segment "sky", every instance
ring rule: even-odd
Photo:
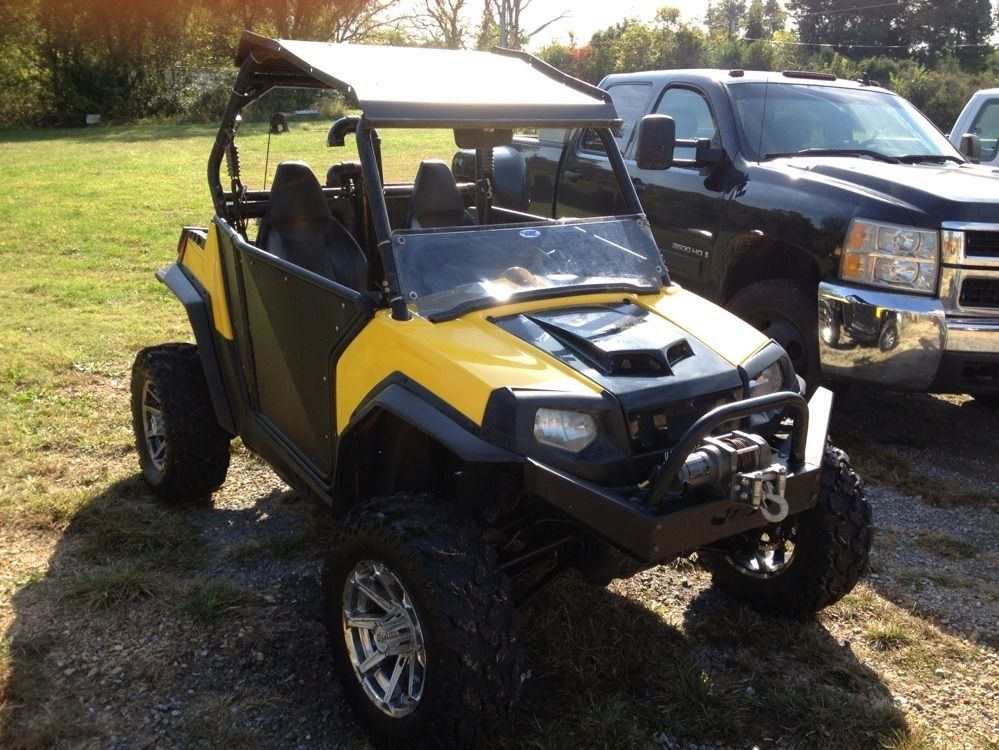
[[[683,21],[698,22],[704,19],[708,0],[535,0],[523,11],[521,26],[529,31],[567,10],[570,16],[551,25],[531,39],[527,49],[536,50],[554,40],[567,41],[570,32],[574,32],[579,43],[586,43],[594,32],[611,26],[625,18],[634,17],[647,22],[653,19],[658,8],[667,5],[679,8]]]

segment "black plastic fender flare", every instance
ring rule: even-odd
[[[196,279],[191,278],[187,272],[178,264],[174,263],[156,273],[157,279],[166,285],[180,301],[186,310],[196,341],[216,418],[221,426],[231,434],[236,435],[235,424],[223,380],[215,343],[210,307],[207,293]]]
[[[522,457],[485,441],[476,434],[477,426],[460,414],[448,414],[452,409],[443,402],[435,405],[439,400],[436,396],[401,374],[394,374],[378,385],[355,412],[341,436],[341,442],[349,438],[353,428],[377,412],[387,412],[434,440],[464,461],[472,463],[499,463],[522,462]]]
[[[331,488],[333,496],[342,510],[357,500],[351,487],[351,463],[349,459],[355,440],[366,424],[372,419],[387,415],[413,428],[451,453],[466,464],[523,463],[522,457],[487,442],[477,435],[478,427],[464,416],[452,411],[448,405],[439,401],[434,395],[400,373],[395,373],[377,385],[354,413],[349,423],[338,438],[335,471]]]

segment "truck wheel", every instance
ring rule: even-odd
[[[140,350],[133,364],[131,382],[131,406],[133,425],[140,466],[144,477],[155,494],[166,502],[177,502],[205,497],[221,487],[228,471],[230,436],[216,421],[197,347],[187,344],[167,344]]]
[[[834,603],[851,591],[867,568],[872,539],[872,513],[864,493],[862,481],[850,467],[848,456],[840,450],[827,446],[823,460],[817,504],[811,509],[786,519],[780,523],[749,532],[727,541],[727,551],[702,552],[700,558],[713,575],[713,581],[736,598],[765,613],[796,618],[805,618]]]
[[[446,505],[435,504],[429,496],[402,493],[369,501],[348,512],[337,533],[324,572],[325,615],[336,672],[348,701],[381,747],[474,747],[503,721],[520,692],[520,661],[509,582],[496,565],[494,554],[471,523],[457,518]]]
[[[797,373],[805,380],[810,393],[820,384],[821,378],[817,331],[818,325],[817,301],[814,293],[808,295],[797,282],[786,279],[772,279],[754,283],[737,292],[726,305],[729,310],[778,342],[787,352]]]

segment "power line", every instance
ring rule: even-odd
[[[898,1],[861,6],[857,6],[849,8],[833,9],[818,11],[801,12],[789,11],[796,17],[800,17],[816,15],[829,15],[837,13],[842,13],[889,7],[902,7],[905,3]]]
[[[762,41],[773,44],[838,48],[853,48],[860,49],[864,48],[883,49],[910,49],[919,45],[860,44],[846,43],[826,43],[791,41],[778,40],[771,38],[756,38],[744,36],[740,40],[749,42]],[[949,48],[990,47],[994,45],[987,43],[961,43],[945,45]]]

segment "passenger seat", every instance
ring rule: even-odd
[[[412,228],[434,228],[472,225],[476,223],[471,213],[466,210],[454,178],[447,164],[439,160],[426,160],[421,162],[414,183],[408,226]]]
[[[354,290],[362,291],[368,288],[368,269],[365,255],[356,241],[338,220],[332,215],[319,182],[307,164],[293,161],[280,163],[276,170],[267,206],[261,221],[256,243],[258,247],[292,263]]]

